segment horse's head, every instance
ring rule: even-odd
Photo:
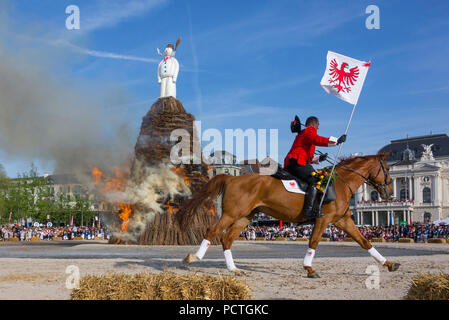
[[[373,161],[371,168],[369,172],[368,181],[371,182],[373,187],[378,191],[381,198],[385,200],[390,199],[394,192],[392,181],[389,172],[389,167],[385,160],[387,158],[391,151],[385,153],[381,153],[375,156],[372,161]]]

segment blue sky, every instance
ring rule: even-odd
[[[331,50],[357,59],[372,61],[342,154],[357,152],[371,155],[393,139],[437,133],[448,133],[449,58],[449,1],[278,1],[131,0],[127,1],[107,0],[19,0],[11,1],[5,14],[18,28],[16,36],[33,34],[31,41],[44,43],[53,50],[51,68],[56,77],[68,77],[75,83],[110,83],[125,90],[128,98],[121,104],[104,106],[108,112],[122,114],[130,125],[135,142],[142,118],[159,95],[156,73],[159,58],[155,48],[163,49],[167,43],[174,43],[179,35],[183,38],[176,56],[181,64],[176,97],[182,101],[186,109],[202,122],[203,128],[279,129],[279,162],[283,159],[294,140],[288,125],[296,113],[302,120],[313,114],[320,118],[320,136],[339,136],[343,134],[352,106],[326,94],[319,84],[324,71],[327,51]],[[39,158],[8,154],[8,150],[1,149],[0,161],[11,176],[28,169],[31,161],[35,162],[43,173],[53,170],[50,162],[40,163]],[[68,31],[65,27],[65,8],[72,3],[80,7],[81,29]],[[369,30],[365,27],[366,7],[372,3],[380,8],[380,30]],[[337,148],[325,150],[335,155]]]

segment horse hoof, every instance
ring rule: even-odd
[[[389,267],[388,265],[388,270],[391,272],[393,272],[399,269],[400,264],[398,263],[392,263]]]
[[[308,273],[307,276],[309,278],[320,278],[320,276],[315,272],[313,273]]]
[[[184,258],[183,263],[190,263],[195,261],[199,261],[200,260],[196,255],[192,254],[189,254]]]

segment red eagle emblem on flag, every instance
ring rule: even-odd
[[[345,62],[342,63],[340,69],[338,69],[338,64],[334,58],[330,63],[330,70],[329,74],[333,79],[329,79],[329,83],[333,84],[334,88],[338,89],[338,92],[342,91],[348,93],[351,91],[351,87],[356,82],[359,75],[359,70],[357,66],[348,70],[350,71],[346,73],[345,69],[349,65]]]

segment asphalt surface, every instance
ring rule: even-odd
[[[16,243],[0,243],[0,258],[60,259],[112,259],[116,258],[133,259],[150,259],[154,258],[169,259],[182,259],[189,253],[194,253],[199,246],[161,246],[111,245],[104,242],[88,241],[38,241],[40,242]],[[242,242],[235,242],[232,248],[234,258],[253,259],[268,259],[303,258],[307,249],[307,242],[284,243],[262,242]],[[356,244],[349,245],[345,243],[320,243],[317,252],[317,257],[366,257],[370,255]],[[447,254],[449,260],[449,251],[434,250],[430,247],[423,245],[422,249],[375,245],[383,256],[424,256],[438,254]],[[221,246],[211,246],[204,259],[222,259],[223,255]]]

